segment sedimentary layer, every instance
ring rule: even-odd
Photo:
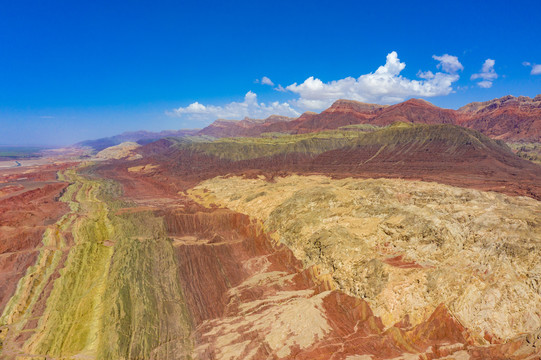
[[[541,249],[541,203],[532,199],[464,189],[433,183],[379,179],[359,180],[351,179],[335,180],[321,176],[290,176],[269,182],[262,179],[245,179],[237,177],[218,178],[206,181],[191,191],[193,197],[208,204],[227,207],[259,219],[265,223],[265,230],[274,233],[275,240],[287,245],[306,266],[317,265],[330,277],[337,288],[367,301],[386,326],[398,323],[417,324],[424,321],[442,302],[461,323],[480,337],[488,336],[506,340],[524,333],[534,332],[541,327],[541,291],[538,284],[541,273],[541,262],[537,255]]]
[[[266,133],[277,132],[295,134],[315,132],[332,129],[354,124],[369,124],[381,126],[386,126],[398,121],[427,124],[453,124],[476,130],[496,139],[503,139],[511,141],[520,141],[539,142],[541,138],[541,94],[533,98],[522,96],[516,97],[510,95],[485,102],[476,102],[468,104],[457,110],[446,109],[440,108],[422,99],[411,99],[401,103],[390,106],[364,103],[348,100],[338,100],[329,108],[319,113],[305,113],[298,118],[287,121],[274,122],[270,121],[229,121],[218,120],[200,131],[200,135],[211,135],[216,137],[237,136],[256,136]]]
[[[337,177],[385,177],[432,181],[458,186],[486,190],[491,190],[513,195],[524,195],[541,200],[541,167],[518,157],[503,142],[495,141],[475,131],[451,125],[414,125],[403,123],[397,123],[383,129],[366,132],[343,130],[297,135],[284,135],[276,137],[222,139],[214,141],[199,139],[196,143],[185,140],[162,140],[141,148],[142,159],[126,164],[117,164],[102,167],[112,172],[140,169],[143,171],[132,171],[131,176],[145,177],[149,181],[165,182],[168,177],[176,179],[178,183],[193,185],[202,180],[225,174],[263,174],[268,177],[289,173],[312,174],[325,174]]]
[[[1,316],[1,357],[7,359],[37,358],[64,359],[268,359],[332,359],[422,357],[429,359],[456,357],[473,359],[494,358],[524,359],[537,355],[540,343],[537,333],[512,338],[499,345],[497,336],[483,338],[463,325],[443,302],[418,316],[414,307],[411,317],[393,325],[373,312],[368,301],[353,293],[347,294],[324,262],[309,264],[298,248],[277,243],[260,220],[242,213],[208,204],[208,193],[195,201],[177,190],[194,180],[156,176],[155,172],[162,164],[137,165],[131,170],[111,172],[103,163],[98,169],[89,166],[60,172],[59,179],[70,184],[60,199],[70,210],[45,232],[37,259],[20,280]],[[419,271],[409,258],[392,257],[388,262],[391,266]],[[278,222],[288,229],[290,218]],[[256,193],[248,203],[265,196]],[[299,220],[306,220],[305,212],[299,211]],[[281,214],[286,217],[287,207]]]

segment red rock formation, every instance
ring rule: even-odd
[[[357,124],[371,124],[383,126],[399,121],[414,123],[437,124],[456,124],[476,130],[493,138],[516,141],[541,141],[541,94],[534,98],[508,96],[481,103],[471,103],[457,110],[446,109],[440,108],[424,100],[418,99],[411,99],[395,105],[388,106],[369,104],[348,100],[338,100],[329,108],[319,114],[313,113],[305,113],[295,120],[287,118],[287,121],[257,121],[246,119],[241,121],[227,120],[218,120],[206,128],[200,131],[199,134],[220,137],[247,136],[257,136],[266,132],[302,133],[313,132],[329,129],[336,129],[342,126]]]
[[[129,200],[144,204],[145,212],[153,208],[155,214],[163,218],[177,258],[179,276],[193,322],[195,343],[194,356],[201,359],[231,358],[248,359],[270,358],[275,359],[343,359],[355,355],[369,355],[373,359],[397,358],[406,354],[426,359],[453,358],[466,355],[474,359],[524,359],[540,352],[522,337],[506,344],[486,345],[482,339],[473,339],[467,330],[442,306],[438,307],[430,317],[415,327],[409,326],[406,318],[401,324],[386,329],[380,319],[373,314],[367,302],[332,289],[316,268],[303,269],[301,264],[286,247],[274,243],[258,223],[246,216],[226,209],[207,209],[176,193],[176,177],[159,180],[154,177],[135,176],[130,179],[120,173],[108,172],[106,167],[99,171],[107,173],[132,190],[125,193]],[[163,197],[170,198],[170,202],[164,202]],[[163,187],[155,186],[160,181]]]
[[[389,125],[397,121],[414,123],[435,124],[456,124],[456,116],[455,111],[447,109],[440,108],[424,100],[418,99],[411,99],[401,103],[387,107],[371,119],[370,123],[378,125]]]
[[[272,115],[265,119],[256,119],[246,118],[240,121],[219,119],[200,131],[199,131],[198,135],[206,135],[216,137],[254,136],[265,132],[282,131],[287,130],[287,125],[282,124],[294,120],[294,118],[276,115]]]
[[[294,127],[295,133],[305,133],[338,128],[343,126],[366,123],[372,123],[372,119],[379,114],[386,110],[386,106],[374,104],[369,104],[347,100],[338,100],[329,108],[318,114],[304,115],[300,117]]]
[[[0,174],[5,183],[0,186],[0,191],[11,184],[17,185],[17,191],[0,196],[0,314],[15,290],[19,280],[25,274],[28,267],[34,264],[38,254],[44,232],[47,226],[55,222],[68,210],[66,204],[58,201],[59,196],[68,184],[55,181],[55,174],[59,167],[45,166],[30,172],[23,171],[19,168],[4,170]]]
[[[512,195],[522,195],[541,200],[541,167],[516,156],[507,148],[493,141],[480,142],[472,138],[469,142],[470,131],[457,127],[440,125],[447,128],[432,132],[452,131],[454,135],[446,138],[431,138],[425,134],[405,136],[388,145],[360,145],[354,148],[344,148],[325,152],[316,156],[296,154],[287,154],[271,157],[246,160],[236,162],[188,150],[181,150],[169,146],[167,140],[142,148],[147,157],[131,164],[162,164],[153,171],[139,175],[151,181],[163,181],[170,176],[179,177],[178,190],[191,186],[202,180],[225,174],[249,175],[262,174],[270,178],[289,173],[312,174],[324,174],[341,177],[351,176],[365,178],[387,177],[431,181],[457,186],[501,192]],[[116,170],[127,165],[108,165]]]
[[[493,138],[517,141],[529,141],[536,142],[541,141],[541,94],[532,99],[522,96],[518,97],[508,96],[481,103],[472,103],[463,107],[458,110],[459,118],[457,123],[463,126],[471,128],[481,132]]]

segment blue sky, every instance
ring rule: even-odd
[[[412,97],[423,97],[441,107],[456,108],[472,101],[483,101],[509,94],[533,96],[541,92],[541,74],[541,49],[539,45],[541,1],[474,1],[390,1],[384,2],[338,1],[58,1],[17,0],[0,2],[0,144],[67,145],[81,140],[113,135],[130,130],[157,130],[204,127],[216,117],[264,116],[271,112],[293,115],[308,110],[319,111],[336,97],[354,98],[358,100],[391,103]],[[262,84],[263,76],[268,78],[274,85]]]

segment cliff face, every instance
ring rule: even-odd
[[[336,288],[367,301],[386,326],[406,322],[415,325],[423,322],[442,302],[461,323],[479,337],[487,335],[504,340],[535,331],[541,327],[541,292],[535,279],[541,276],[541,263],[537,255],[541,248],[541,203],[534,200],[450,187],[439,184],[398,180],[335,180],[325,177],[292,176],[277,179],[272,183],[259,179],[221,178],[205,181],[191,192],[194,197],[256,217],[265,223],[265,229],[275,234],[275,239],[287,245],[306,266],[316,265],[332,278]]]

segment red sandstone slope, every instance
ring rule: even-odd
[[[58,201],[59,196],[68,184],[54,180],[56,173],[62,166],[42,166],[25,173],[20,168],[8,169],[0,171],[0,315],[7,302],[16,289],[19,279],[25,275],[27,268],[35,263],[42,243],[42,238],[47,226],[59,219],[68,209],[66,204]],[[2,189],[16,186],[17,191],[9,192],[2,192]]]
[[[316,267],[304,268],[287,247],[274,243],[258,222],[244,215],[225,209],[205,208],[178,193],[178,185],[186,182],[192,176],[167,174],[157,168],[150,173],[128,171],[120,161],[115,166],[102,164],[98,173],[120,182],[130,203],[140,204],[141,211],[151,211],[163,218],[177,261],[179,277],[193,323],[194,355],[201,359],[233,358],[238,359],[350,359],[357,355],[368,355],[372,360],[417,356],[426,359],[453,358],[488,359],[525,359],[540,351],[524,337],[514,339],[503,345],[487,344],[481,339],[476,339],[441,305],[425,321],[414,327],[405,323],[385,329],[381,320],[374,315],[367,302],[332,289],[329,282],[321,275]],[[165,343],[171,350],[171,358],[175,358],[175,342]],[[187,159],[187,153],[178,159]]]
[[[264,174],[271,177],[277,175],[290,173],[313,174],[324,174],[343,177],[349,176],[366,178],[373,177],[401,178],[439,182],[456,186],[496,191],[512,195],[522,195],[541,200],[541,167],[515,155],[507,147],[471,130],[451,125],[421,125],[417,126],[398,126],[385,129],[386,139],[380,142],[369,141],[325,152],[314,156],[306,154],[286,153],[270,157],[263,157],[237,161],[223,159],[187,148],[180,149],[165,140],[141,148],[144,158],[128,165],[156,164],[160,167],[144,176],[181,176],[182,182],[177,184],[180,191],[183,187],[193,185],[201,180],[227,174]],[[379,131],[369,134],[377,139],[382,136]]]
[[[198,133],[202,135],[209,135],[217,137],[256,136],[267,132],[306,133],[338,128],[342,126],[357,124],[371,124],[383,126],[389,125],[397,121],[430,124],[456,124],[479,131],[493,138],[516,141],[541,141],[541,94],[534,98],[509,96],[481,103],[471,103],[457,110],[446,109],[440,108],[424,100],[413,99],[391,106],[369,104],[348,100],[338,100],[328,109],[319,114],[307,112],[294,120],[286,117],[284,121],[257,121],[246,119],[241,121],[229,120],[218,120]]]
[[[401,103],[387,107],[373,118],[371,119],[370,123],[383,126],[391,124],[398,121],[414,123],[435,124],[456,124],[456,113],[452,110],[440,108],[424,100],[418,99],[411,99]]]
[[[459,118],[457,124],[479,131],[493,138],[516,141],[529,141],[536,142],[541,141],[541,95],[537,95],[535,98],[506,96],[501,98],[485,102],[468,104],[458,110]]]
[[[254,136],[264,132],[277,131],[282,131],[280,130],[272,130],[271,124],[272,125],[277,126],[277,129],[281,129],[281,123],[285,123],[294,120],[294,118],[276,115],[272,115],[265,119],[256,119],[246,118],[240,121],[219,119],[214,122],[210,125],[198,132],[198,135],[204,135],[218,137],[250,136]],[[266,130],[270,128],[271,130]]]
[[[355,101],[345,100],[338,100],[329,108],[318,114],[306,115],[295,124],[295,133],[305,133],[338,128],[343,126],[366,123],[372,123],[372,119],[383,111],[387,107],[383,105],[369,104]]]

